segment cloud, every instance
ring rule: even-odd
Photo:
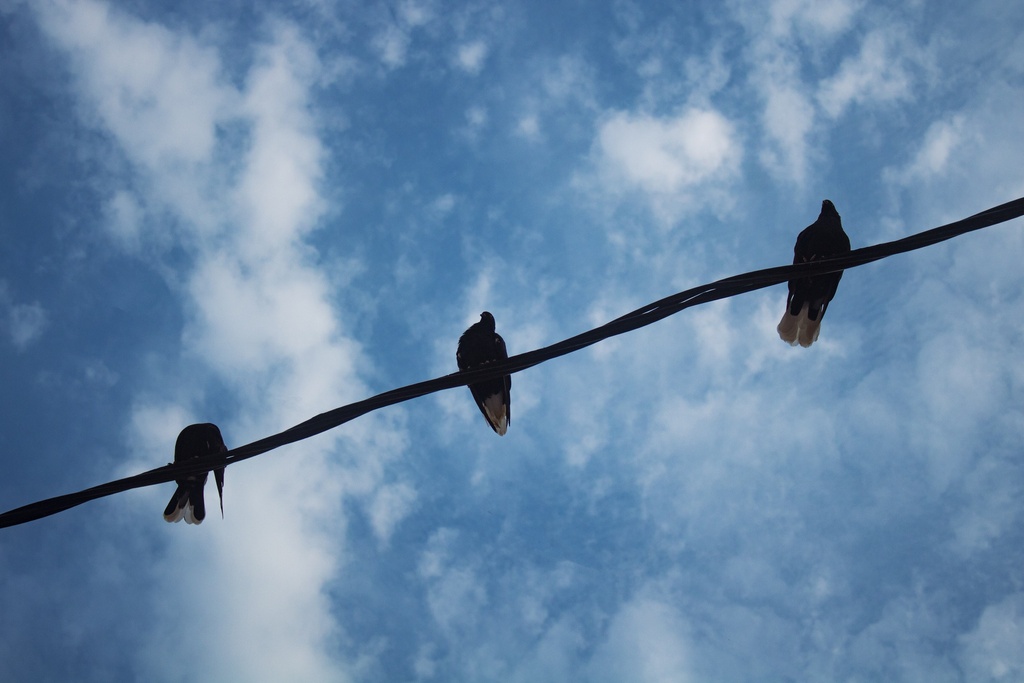
[[[431,23],[435,13],[431,3],[414,0],[406,0],[398,5],[397,10],[391,10],[393,20],[375,34],[372,44],[379,54],[380,59],[388,69],[395,69],[404,66],[408,59],[408,51],[413,39],[414,30]]]
[[[519,93],[513,109],[514,115],[513,130],[516,136],[531,142],[547,140],[547,131],[559,131],[562,144],[578,136],[583,137],[588,136],[593,118],[600,115],[594,69],[580,54],[569,53],[553,58],[541,58],[529,60],[522,67],[523,75],[516,78],[513,91]]]
[[[471,106],[466,112],[466,120],[470,132],[474,134],[487,123],[488,117],[487,109],[481,106]]]
[[[1013,170],[1015,157],[1021,150],[1020,139],[1024,126],[1017,118],[1002,115],[1024,104],[1024,95],[1010,82],[1003,79],[994,79],[979,86],[968,104],[959,109],[947,110],[940,116],[924,118],[920,138],[908,145],[907,160],[902,163],[896,162],[884,169],[884,177],[894,193],[905,193],[910,200],[932,193],[942,198],[939,206],[963,205],[955,201],[971,199],[980,203],[1001,203],[1024,194],[1024,182]],[[936,212],[934,205],[921,204],[921,208],[927,212],[925,220],[946,220],[950,215],[949,210]],[[953,212],[958,213],[972,207],[958,206]]]
[[[369,508],[371,523],[378,538],[385,544],[389,541],[392,533],[399,522],[409,515],[413,508],[417,495],[415,490],[410,486],[404,483],[385,485],[378,489]]]
[[[827,40],[848,29],[854,16],[860,8],[861,2],[846,0],[827,0],[823,3],[812,0],[775,0],[766,4],[769,17],[767,33],[775,39],[787,38],[796,33],[808,43]]]
[[[434,200],[430,205],[430,209],[440,216],[444,216],[450,213],[455,206],[458,199],[452,193],[445,193]]]
[[[742,151],[733,124],[719,112],[712,109],[690,108],[671,118],[661,118],[643,114],[615,112],[605,118],[597,131],[593,153],[605,189],[616,193],[616,188],[630,188],[645,194],[660,215],[669,219],[692,205],[700,205],[709,201],[700,196],[700,189],[729,183],[738,174]]]
[[[1024,657],[1019,646],[1024,638],[1024,594],[1017,593],[985,608],[973,630],[959,638],[961,662],[965,673],[970,680],[985,681],[1011,681],[1024,677]]]
[[[420,557],[418,574],[427,584],[427,602],[432,617],[443,635],[453,641],[469,636],[474,632],[488,600],[487,591],[479,574],[479,570],[474,559],[464,560],[458,550],[462,544],[457,530],[442,528],[433,533]]]
[[[121,190],[114,192],[107,202],[105,223],[112,236],[119,242],[122,248],[131,251],[138,251],[141,243],[142,223],[144,216],[144,210],[140,205],[139,200],[133,193]]]
[[[532,114],[528,114],[521,117],[517,122],[515,130],[522,137],[532,141],[538,139],[540,135],[540,128],[537,116]]]
[[[406,63],[408,49],[411,39],[408,31],[397,26],[389,25],[376,35],[373,42],[374,46],[379,52],[381,61],[388,67],[394,69],[402,66]]]
[[[217,52],[203,47],[191,36],[141,21],[96,2],[42,4],[37,11],[47,35],[72,59],[86,117],[105,132],[131,164],[135,180],[110,190],[111,236],[129,249],[136,240],[185,245],[192,258],[171,281],[186,317],[181,375],[162,386],[136,380],[139,397],[163,395],[181,399],[170,404],[141,399],[131,417],[130,439],[151,444],[141,459],[123,466],[135,470],[168,460],[176,432],[190,420],[207,419],[206,393],[226,389],[240,408],[238,414],[217,407],[218,421],[231,446],[285,427],[364,393],[361,347],[346,335],[334,304],[335,296],[306,239],[319,225],[325,204],[321,194],[323,155],[309,96],[318,74],[316,55],[290,24],[272,24],[267,41],[257,48],[240,90],[224,79]],[[416,490],[398,479],[381,489],[387,462],[404,446],[394,418],[377,434],[378,417],[372,416],[341,435],[336,433],[290,448],[289,456],[227,471],[225,522],[212,517],[201,528],[167,527],[167,560],[155,570],[154,607],[161,620],[142,627],[138,665],[147,677],[168,677],[182,660],[213,678],[343,680],[348,667],[334,651],[341,633],[326,591],[344,562],[345,518],[340,505],[347,495],[365,505],[383,543],[412,508]],[[169,488],[145,492],[152,501],[146,519],[157,519]],[[245,144],[227,145],[218,139],[217,130],[237,124]],[[181,580],[182,557],[205,579],[201,585]],[[170,215],[177,231],[168,243],[163,215]],[[348,456],[366,449],[376,454],[372,463]],[[407,23],[417,25],[419,15],[408,6]]]
[[[684,619],[672,605],[649,598],[640,597],[623,605],[611,621],[605,641],[599,645],[591,662],[590,679],[597,681],[632,681],[658,683],[673,681],[681,682],[696,680],[691,665],[689,629]]]
[[[474,75],[478,74],[482,70],[488,50],[486,43],[480,40],[476,40],[459,46],[456,55],[456,63],[459,68],[468,73]]]
[[[25,350],[30,344],[41,336],[48,322],[46,311],[39,304],[20,304],[11,306],[8,311],[7,325],[11,341],[18,350]]]
[[[417,27],[425,25],[434,18],[435,10],[431,2],[420,0],[405,0],[398,5],[398,12],[401,22],[410,27]]]
[[[20,351],[24,351],[43,334],[49,322],[46,310],[37,302],[26,304],[15,303],[11,298],[7,284],[0,279],[0,325],[4,328],[13,346]]]
[[[927,130],[923,140],[916,153],[915,157],[899,175],[905,184],[917,179],[926,179],[942,175],[956,147],[965,142],[963,138],[965,120],[963,115],[955,115],[948,120],[934,122]]]
[[[809,138],[816,125],[816,114],[809,88],[802,79],[800,41],[802,37],[814,44],[825,41],[844,29],[848,21],[850,3],[840,2],[816,4],[797,0],[776,0],[768,4],[740,2],[729,6],[749,37],[745,60],[749,68],[747,79],[750,87],[760,98],[762,107],[758,117],[766,134],[759,150],[760,162],[777,178],[800,184],[804,182],[811,156]]]
[[[763,164],[777,176],[788,178],[799,184],[804,181],[811,155],[809,138],[815,126],[816,118],[812,101],[802,86],[794,81],[791,75],[779,77],[772,74],[762,86],[764,96],[763,125],[772,144],[763,149],[760,158]],[[791,67],[780,65],[779,70],[790,73]]]
[[[665,193],[678,191],[724,174],[734,173],[739,154],[732,126],[720,113],[710,110],[688,110],[675,119],[659,119],[645,115],[613,114],[600,127],[597,144],[608,165],[629,182],[651,193]]]
[[[261,260],[309,233],[315,226],[325,206],[318,193],[318,185],[322,176],[322,146],[317,138],[313,120],[309,113],[310,102],[307,90],[316,78],[318,63],[314,53],[291,26],[279,29],[278,42],[262,51],[258,62],[249,73],[246,92],[240,107],[251,123],[249,145],[236,189],[239,223],[247,231],[236,239],[236,248],[243,251],[245,260]],[[256,253],[244,253],[251,248]]]
[[[216,141],[215,121],[233,99],[233,92],[221,82],[219,61],[214,51],[187,35],[178,35],[158,24],[127,21],[105,4],[91,0],[72,2],[55,0],[41,5],[39,15],[46,32],[83,61],[75,65],[83,92],[107,129],[118,138],[122,150],[138,162],[149,166],[162,165],[170,167],[208,160]],[[189,107],[179,106],[187,100]]]
[[[818,95],[818,101],[829,116],[836,118],[842,115],[852,104],[869,105],[894,102],[910,98],[912,94],[912,78],[899,47],[890,30],[882,31],[877,30],[867,34],[862,43],[860,53],[856,56],[845,59],[834,76],[822,82]]]
[[[593,71],[579,55],[563,55],[553,62],[544,65],[541,75],[541,88],[546,99],[551,99],[557,102],[578,102],[588,109],[596,106],[594,90],[595,85],[593,81],[594,77]]]

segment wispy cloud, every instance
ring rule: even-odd
[[[43,5],[38,11],[49,36],[73,60],[85,111],[98,114],[97,125],[107,132],[169,213],[193,256],[177,293],[188,321],[182,332],[182,349],[200,359],[205,378],[194,369],[164,392],[188,403],[140,404],[131,438],[158,442],[165,451],[186,421],[202,417],[202,394],[219,376],[241,400],[245,418],[216,410],[230,445],[282,428],[366,391],[357,369],[363,360],[359,345],[346,336],[333,307],[330,284],[310,262],[306,238],[317,228],[321,212],[322,152],[308,94],[317,77],[317,56],[291,26],[278,23],[256,55],[240,90],[227,83],[216,51],[202,47],[195,38],[137,20],[98,3]],[[346,494],[366,503],[383,543],[410,509],[416,491],[397,481],[377,493],[386,460],[401,448],[401,436],[387,444],[364,428],[299,447],[304,454],[301,467],[289,458],[228,475],[226,508],[233,521],[230,534],[210,519],[202,535],[174,534],[173,557],[199,557],[207,567],[205,589],[181,580],[176,559],[156,573],[167,598],[203,604],[179,611],[167,604],[161,624],[148,631],[151,642],[141,653],[143,668],[174,671],[170,658],[186,659],[206,675],[268,680],[279,677],[337,680],[346,667],[327,653],[339,635],[325,588],[341,567],[344,521],[340,503]],[[121,243],[147,240],[166,227],[147,200],[115,188],[110,204]],[[372,466],[345,467],[330,455],[373,442],[379,457]],[[218,140],[218,130],[237,125],[246,131],[245,144],[234,147]],[[194,627],[197,620],[233,638],[211,640]],[[223,590],[230,576],[250,577],[234,590]],[[273,591],[251,590],[255,585],[274,586]]]
[[[476,40],[459,46],[456,52],[456,65],[463,70],[471,74],[477,74],[482,70],[488,51],[486,43],[480,40]]]
[[[0,279],[0,322],[10,341],[16,349],[23,351],[43,334],[48,323],[48,317],[46,311],[38,302],[28,303],[15,303],[10,296],[7,284]]]
[[[864,38],[859,55],[843,60],[836,74],[822,83],[818,99],[826,114],[832,117],[841,116],[851,104],[876,104],[890,103],[912,97],[913,77],[910,72],[902,46],[898,45],[893,29],[872,31]]]
[[[705,206],[722,197],[705,192],[710,188],[726,183],[738,173],[742,152],[733,124],[716,110],[692,108],[685,110],[675,117],[659,118],[644,114],[613,112],[603,120],[597,132],[593,151],[603,193],[614,195],[626,190],[635,190],[648,197],[657,218],[670,223],[684,212]]]

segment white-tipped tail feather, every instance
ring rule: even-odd
[[[182,497],[178,499],[172,511],[170,504],[164,515],[164,519],[170,523],[176,523],[183,520],[188,524],[198,525],[202,523],[203,518],[197,518],[195,507],[186,492]]]
[[[188,488],[179,486],[170,500],[164,512],[164,519],[170,523],[175,523],[180,521],[186,516],[186,508],[191,508],[188,499]]]
[[[506,434],[508,426],[508,417],[503,394],[494,394],[483,401],[482,407],[488,420],[498,434],[502,436]]]
[[[821,317],[820,313],[817,320],[809,320],[809,303],[804,303],[799,315],[793,315],[787,310],[777,328],[780,338],[791,345],[799,344],[803,347],[809,347],[818,337],[820,329]]]
[[[188,524],[200,525],[205,518],[205,503],[202,488],[205,484],[206,475],[204,474],[198,488],[196,482],[188,481],[179,485],[164,511],[164,519],[170,523],[175,523],[183,520]]]
[[[184,513],[184,521],[188,524],[200,524],[203,520],[197,520],[194,513],[194,507],[190,504],[186,506]]]
[[[164,518],[167,522],[171,523],[175,523],[180,521],[184,518],[185,514],[185,507],[176,507],[172,513],[168,514],[164,513]]]

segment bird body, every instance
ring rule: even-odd
[[[164,512],[165,520],[172,523],[184,520],[189,524],[199,524],[206,518],[204,488],[209,474],[204,472],[176,480],[177,487]],[[176,440],[174,460],[175,464],[192,459],[224,452],[228,450],[217,426],[211,423],[201,423],[188,426],[181,431]],[[224,468],[216,468],[214,473],[223,516],[223,498]]]
[[[457,363],[460,370],[478,369],[485,364],[507,360],[508,354],[504,340],[495,330],[495,321],[492,314],[486,311],[481,314],[481,320],[469,327],[460,337],[456,356]],[[488,423],[497,434],[504,435],[510,423],[510,399],[511,375],[505,376],[468,385],[474,399]]]
[[[818,338],[821,321],[830,302],[835,295],[842,275],[842,271],[820,275],[790,280],[788,284],[789,291],[786,311],[777,328],[780,338],[792,345],[798,344],[807,348]],[[815,222],[803,230],[798,236],[794,249],[794,264],[804,263],[836,257],[851,252],[850,240],[842,228],[841,219],[832,202],[826,199],[822,203],[821,213]]]

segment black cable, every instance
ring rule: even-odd
[[[961,220],[897,240],[854,250],[842,257],[813,262],[764,269],[730,277],[683,291],[637,309],[601,326],[540,349],[512,356],[506,361],[470,371],[454,373],[392,390],[318,415],[289,429],[221,454],[169,465],[76,492],[32,503],[0,514],[0,528],[17,525],[52,515],[92,500],[128,490],[163,483],[245,460],[278,448],[316,435],[378,409],[444,390],[521,371],[547,361],[582,349],[601,341],[651,324],[690,307],[772,286],[793,279],[853,268],[884,258],[929,246],[974,231],[989,227],[1024,215],[1024,198],[1019,198]]]

